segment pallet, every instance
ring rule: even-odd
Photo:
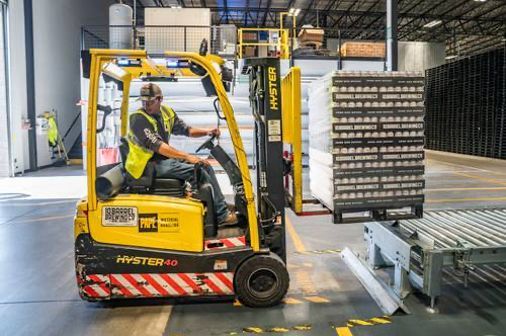
[[[371,205],[367,208],[334,209],[333,214],[333,223],[337,224],[360,223],[376,221],[386,221],[406,219],[415,219],[423,217],[423,203],[418,204],[401,206],[381,207],[372,210]]]

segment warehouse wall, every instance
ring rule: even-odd
[[[23,1],[10,1],[9,6],[9,36],[10,44],[9,48],[10,64],[10,78],[11,90],[10,94],[11,130],[12,151],[13,167],[14,173],[20,173],[29,168],[28,145],[28,131],[22,129],[22,123],[27,118],[26,75],[25,29],[24,28],[24,10]]]
[[[5,63],[7,59],[6,51],[8,50],[4,40],[4,24],[6,17],[4,14],[4,4],[0,1],[0,157],[5,158],[9,157],[9,149],[8,134],[5,130],[8,122],[8,117],[7,113],[8,109],[7,90],[6,70]],[[0,160],[0,177],[10,176],[9,160]]]
[[[430,68],[439,66],[445,63],[446,47],[444,43],[418,42],[399,42],[399,48],[398,56],[399,54],[398,62],[399,60],[398,69],[400,71],[424,71]]]
[[[99,25],[108,23],[108,8],[115,0],[33,0],[34,26],[35,92],[36,115],[48,110],[55,109],[57,112],[59,128],[62,133],[66,132],[74,119],[80,111],[76,104],[80,98],[80,29],[82,25]],[[37,137],[38,166],[43,166],[51,163],[46,137],[42,135]],[[68,150],[79,135],[81,122],[79,120],[65,143]]]

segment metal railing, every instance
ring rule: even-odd
[[[130,49],[145,49],[150,55],[159,55],[168,50],[177,51],[198,52],[203,39],[208,40],[209,51],[214,54],[220,55],[225,57],[230,56],[235,57],[237,40],[237,31],[235,27],[231,25],[213,26],[163,26],[159,25],[137,26],[126,25],[126,26],[93,25],[81,27],[81,50],[87,50],[93,48]]]

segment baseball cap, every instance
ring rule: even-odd
[[[162,91],[160,87],[157,85],[152,83],[148,83],[148,84],[143,85],[140,90],[140,95],[139,100],[145,101],[149,101],[154,99],[157,97],[163,97]]]

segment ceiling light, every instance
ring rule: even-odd
[[[425,28],[431,28],[436,26],[442,23],[442,20],[434,20],[428,23],[423,26]]]
[[[300,8],[290,8],[288,14],[292,16],[298,16],[301,10]]]
[[[445,57],[445,60],[449,60],[459,57],[456,55],[449,55]]]
[[[476,2],[485,2],[488,0],[473,0]]]

